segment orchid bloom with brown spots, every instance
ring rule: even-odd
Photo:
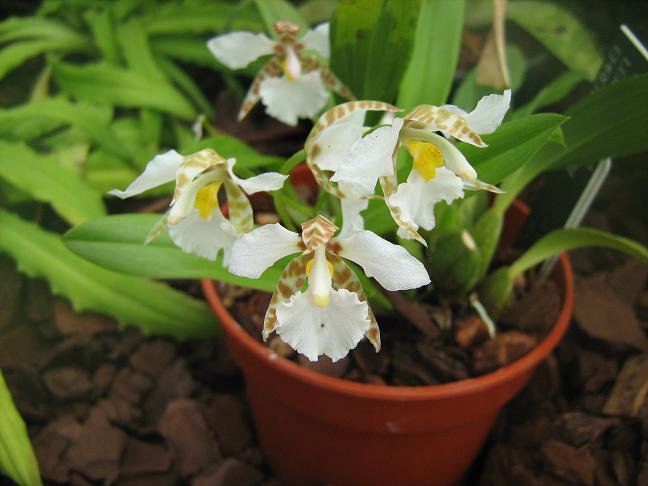
[[[352,93],[316,58],[307,52],[315,52],[323,59],[329,59],[329,23],[324,23],[307,32],[299,40],[300,28],[287,20],[274,23],[274,30],[279,40],[272,40],[264,34],[257,34],[241,31],[220,35],[209,40],[207,46],[219,62],[232,69],[244,68],[253,61],[264,55],[273,55],[256,76],[246,96],[238,116],[241,121],[261,99],[265,106],[268,114],[289,125],[296,125],[298,118],[312,118],[323,108],[330,96],[327,88],[348,99],[353,99]]]
[[[148,243],[167,226],[171,239],[183,250],[214,261],[219,253],[223,249],[223,265],[228,266],[231,246],[237,238],[253,229],[253,215],[250,203],[245,193],[250,194],[263,191],[273,191],[281,188],[287,176],[277,173],[267,173],[241,180],[232,170],[236,162],[234,158],[225,159],[211,149],[204,149],[194,154],[183,156],[173,150],[157,156],[147,164],[142,174],[123,191],[115,189],[108,193],[124,199],[131,197],[158,186],[176,180],[175,191],[169,209],[160,224],[155,226],[147,239]],[[229,219],[220,212],[218,193],[223,185],[227,196]]]
[[[399,229],[399,236],[427,244],[417,231],[419,227],[429,230],[435,226],[434,205],[441,201],[451,202],[463,196],[464,189],[482,189],[500,193],[496,187],[478,180],[476,172],[459,149],[448,140],[434,132],[480,147],[486,146],[479,135],[491,133],[499,126],[509,108],[511,93],[508,89],[503,95],[492,94],[481,99],[473,111],[468,113],[453,105],[436,106],[420,105],[401,118],[390,115],[400,110],[391,106],[368,101],[357,101],[338,106],[325,113],[311,131],[306,143],[307,162],[320,186],[338,197],[355,200],[374,197],[376,183],[380,182],[385,201]],[[396,177],[396,161],[401,144],[413,156],[413,165],[406,182],[399,184]],[[363,126],[366,110],[382,110],[387,112],[384,123],[372,130]],[[356,202],[355,207],[362,207]]]
[[[366,335],[378,353],[380,349],[380,335],[377,323],[358,278],[343,259],[348,259],[360,265],[368,277],[373,277],[387,290],[401,290],[417,288],[429,284],[430,280],[423,264],[404,249],[381,238],[371,231],[362,230],[343,238],[333,236],[339,228],[323,216],[319,215],[303,224],[301,236],[277,224],[264,225],[241,237],[233,245],[229,271],[235,274],[251,278],[258,278],[268,268],[281,258],[299,252],[284,269],[273,295],[264,320],[263,337],[265,341],[272,331],[276,331],[284,341],[313,362],[321,355],[327,355],[334,361],[343,358]]]

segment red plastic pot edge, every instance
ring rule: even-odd
[[[432,397],[441,398],[459,396],[492,387],[502,381],[507,381],[537,365],[549,354],[562,338],[570,324],[574,300],[573,272],[567,254],[560,254],[560,278],[563,285],[563,304],[556,324],[546,338],[529,353],[508,366],[479,377],[446,384],[417,387],[395,387],[357,383],[323,375],[302,367],[277,355],[268,348],[258,342],[243,329],[224,306],[217,293],[213,281],[206,279],[201,280],[203,292],[210,306],[220,320],[221,324],[230,335],[238,340],[249,352],[266,361],[266,364],[301,381],[348,395],[397,401],[408,400],[426,400]]]

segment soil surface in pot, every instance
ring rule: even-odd
[[[392,315],[377,315],[381,333],[382,349],[378,354],[366,338],[343,359],[334,362],[322,355],[316,363],[297,353],[274,332],[266,344],[277,354],[302,366],[327,375],[358,382],[396,386],[423,386],[456,381],[485,374],[507,365],[526,354],[551,330],[557,319],[561,306],[561,297],[557,284],[549,280],[541,283],[520,282],[515,303],[502,319],[497,322],[498,333],[491,339],[487,326],[466,301],[450,300],[451,295],[433,296],[434,302],[416,302],[397,292],[384,293],[395,308]],[[217,288],[226,305],[243,328],[252,336],[261,342],[263,320],[271,294],[217,283]]]

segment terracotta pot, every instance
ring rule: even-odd
[[[513,398],[527,382],[538,365],[556,346],[568,328],[573,309],[573,275],[567,255],[561,255],[556,277],[563,292],[563,304],[557,323],[545,339],[528,354],[509,366],[480,377],[448,384],[420,387],[393,387],[361,384],[321,375],[277,356],[247,333],[224,307],[211,281],[203,280],[202,285],[206,298],[219,319],[228,348],[243,371],[252,412],[261,444],[275,473],[288,484],[378,485],[383,484],[449,485],[458,481],[478,453],[503,405]]]

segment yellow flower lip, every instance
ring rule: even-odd
[[[436,169],[444,165],[444,158],[442,153],[439,148],[429,142],[415,141],[408,141],[405,142],[406,147],[414,159],[413,162],[413,167],[421,176],[426,182],[434,178],[436,174]]]
[[[199,212],[200,217],[207,220],[211,217],[214,211],[218,206],[218,192],[222,182],[218,181],[206,185],[200,189],[196,195],[194,206]]]

